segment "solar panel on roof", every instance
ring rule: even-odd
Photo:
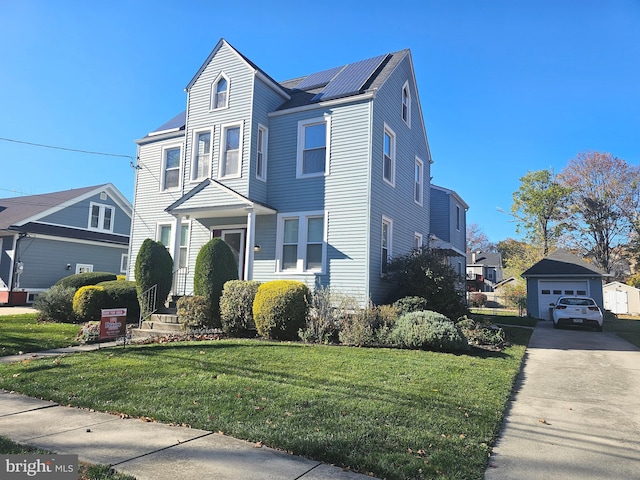
[[[345,66],[340,66],[312,74],[308,76],[304,79],[294,88],[304,90],[315,88],[325,85],[331,81],[331,79],[335,77]]]
[[[343,70],[331,80],[327,86],[311,100],[316,101],[357,93],[386,58],[387,54],[350,64],[343,68]]]

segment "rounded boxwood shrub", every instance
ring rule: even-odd
[[[61,285],[54,285],[54,286],[38,295],[34,302],[34,308],[38,310],[38,319],[43,320],[50,320],[59,322],[72,323],[76,321],[73,313],[73,300],[76,289],[72,287]]]
[[[127,321],[130,322],[138,321],[140,314],[140,308],[137,295],[136,282],[123,280],[113,280],[115,281],[102,282],[97,285],[104,288],[108,298],[107,303],[101,308],[127,308]]]
[[[400,317],[396,323],[391,334],[391,338],[395,345],[403,348],[436,350],[445,352],[464,351],[468,349],[468,342],[458,327],[449,319],[440,313],[429,311],[422,311],[408,313]]]
[[[304,283],[292,280],[278,280],[264,283],[258,288],[253,305],[253,316],[258,333],[265,338],[284,340],[296,340],[300,329],[304,328],[309,305],[309,289]]]
[[[117,275],[109,272],[85,272],[83,273],[75,274],[64,277],[56,282],[54,285],[59,285],[67,287],[71,287],[76,290],[84,286],[92,285],[96,285],[99,283],[107,281],[112,281],[117,279]]]
[[[143,294],[150,288],[157,284],[157,292],[156,301],[154,306],[155,310],[160,310],[164,305],[172,286],[173,278],[173,260],[170,254],[162,243],[148,238],[143,241],[136,258],[135,269],[135,280],[137,288],[137,293],[140,305],[144,305]]]
[[[209,322],[210,308],[205,297],[201,296],[184,296],[177,300],[177,308],[178,322],[188,328],[203,328],[207,327]]]
[[[233,335],[247,336],[254,332],[256,328],[253,316],[253,304],[260,282],[256,281],[250,281],[232,280],[225,283],[220,301],[220,312],[222,328],[225,333]]]
[[[196,261],[194,273],[194,291],[195,295],[204,296],[207,300],[210,310],[210,326],[217,327],[221,327],[220,316],[220,298],[222,294],[224,284],[228,281],[238,279],[238,265],[231,249],[228,244],[220,238],[213,238],[200,249]]]
[[[418,311],[423,311],[427,310],[427,299],[423,297],[417,296],[407,296],[409,297],[404,297],[394,302],[393,304],[398,310],[401,315],[407,313]]]
[[[73,312],[77,320],[84,321],[101,320],[101,310],[109,303],[109,298],[104,287],[95,285],[90,285],[79,288],[76,292],[73,298]]]

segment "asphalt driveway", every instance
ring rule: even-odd
[[[610,333],[602,333],[586,330],[554,330],[550,321],[541,321],[535,329],[525,359],[525,365],[509,408],[501,436],[495,448],[485,475],[486,480],[542,479],[585,480],[593,479],[624,480],[640,478],[640,349]]]

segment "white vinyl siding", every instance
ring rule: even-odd
[[[389,126],[385,124],[384,128],[383,151],[383,179],[392,186],[395,186],[395,165],[396,143],[396,138],[395,133],[391,130]]]
[[[192,180],[198,180],[206,178],[210,175],[211,144],[212,136],[211,131],[203,131],[194,133],[193,159],[191,176]]]
[[[91,202],[90,205],[90,210],[88,228],[89,230],[113,233],[115,208],[110,206]]]
[[[256,160],[256,178],[261,180],[266,181],[267,169],[267,157],[268,135],[268,131],[266,127],[259,125],[257,135]]]
[[[277,237],[277,256],[276,263],[278,272],[289,273],[324,273],[326,262],[326,212],[303,212],[301,213],[282,214],[278,216]]]
[[[181,146],[173,146],[169,147],[163,148],[162,153],[161,189],[162,190],[170,190],[179,188],[180,184],[181,149]]]
[[[242,140],[242,129],[240,125],[228,125],[222,127],[221,150],[220,167],[219,165],[220,178],[238,178],[241,176]]]
[[[330,143],[330,116],[299,121],[298,126],[298,142],[297,165],[296,173],[298,178],[307,177],[321,176],[329,173]]]

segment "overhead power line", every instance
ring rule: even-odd
[[[134,157],[129,155],[128,155],[99,152],[77,149],[37,143],[24,141],[19,140],[0,137],[0,140],[16,143],[46,148],[61,150],[94,155],[98,155],[115,157],[126,158],[130,159],[133,163]]]

